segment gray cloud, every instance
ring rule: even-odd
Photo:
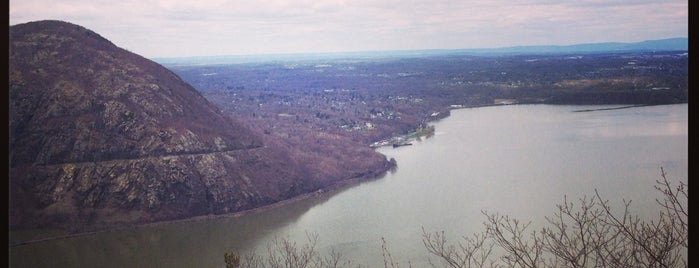
[[[423,0],[404,1],[394,0],[379,1],[367,0],[346,1],[342,0],[319,1],[305,0],[265,0],[155,1],[145,0],[129,1],[75,0],[64,1],[42,0],[10,0],[10,24],[46,19],[59,19],[82,25],[101,34],[118,45],[148,57],[274,53],[446,48],[469,48],[548,44],[566,44],[609,41],[628,42],[688,35],[688,6],[686,1],[670,0],[598,0],[562,1],[536,0],[525,1],[499,0]]]

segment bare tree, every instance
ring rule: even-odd
[[[254,251],[241,257],[237,253],[231,252],[224,253],[224,259],[228,268],[256,268],[260,267],[283,268],[330,268],[353,267],[351,260],[344,260],[341,254],[333,249],[326,256],[322,256],[316,249],[318,239],[318,235],[313,233],[306,233],[307,243],[300,245],[288,238],[282,238],[276,237],[272,242],[267,244],[267,255],[265,259]]]
[[[457,245],[452,245],[448,244],[444,231],[432,233],[428,233],[423,226],[423,242],[429,253],[437,256],[442,260],[450,267],[458,268],[463,267],[485,267],[488,263],[490,267],[494,266],[494,262],[489,260],[494,244],[490,243],[486,244],[486,233],[475,234],[471,237],[463,237],[465,243],[460,243]],[[429,260],[430,264],[434,267],[437,266]]]
[[[687,267],[686,254],[688,243],[688,213],[686,207],[688,199],[688,192],[685,184],[681,182],[675,187],[671,186],[662,167],[661,170],[662,181],[656,181],[655,188],[663,194],[663,201],[656,200],[661,207],[658,218],[653,221],[648,222],[640,220],[638,216],[629,215],[628,209],[630,202],[625,202],[625,211],[619,218],[613,214],[607,201],[604,202],[596,190],[596,198],[601,202],[601,206],[607,216],[601,224],[606,224],[619,233],[626,240],[628,245],[620,246],[617,255],[624,257],[624,262],[611,264],[616,265],[624,265],[650,267]]]
[[[393,258],[390,252],[389,252],[386,240],[382,237],[381,239],[382,243],[382,254],[384,262],[384,268],[400,268],[400,263],[393,260]],[[411,263],[409,261],[408,263],[408,267],[412,267]]]
[[[680,182],[678,186],[674,186],[669,182],[663,169],[661,167],[661,180],[656,181],[655,189],[662,193],[663,199],[657,201],[661,208],[658,218],[649,222],[642,220],[639,216],[630,214],[630,201],[623,201],[624,207],[621,215],[613,212],[608,200],[603,199],[596,190],[593,197],[582,197],[577,206],[565,197],[562,204],[557,205],[557,210],[552,217],[545,217],[548,225],[539,231],[527,232],[530,223],[524,224],[518,220],[498,214],[482,213],[487,217],[485,234],[476,235],[472,238],[464,238],[468,246],[459,243],[459,247],[447,244],[443,233],[428,234],[423,230],[423,242],[430,253],[440,258],[448,267],[482,267],[488,264],[493,267],[499,264],[509,267],[687,267],[688,212],[686,207],[688,196],[686,184]],[[490,239],[503,253],[496,262],[489,258],[493,249],[485,241]]]

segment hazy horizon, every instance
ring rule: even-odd
[[[564,45],[546,45],[495,47],[467,48],[441,49],[437,48],[427,49],[384,50],[347,51],[323,52],[272,53],[248,54],[207,55],[180,56],[160,57],[155,57],[150,59],[158,60],[198,58],[203,59],[230,58],[239,58],[243,59],[248,58],[252,59],[257,58],[292,58],[308,56],[310,57],[317,56],[321,57],[326,56],[332,57],[339,56],[353,56],[362,57],[400,55],[408,55],[412,54],[416,55],[448,53],[453,52],[460,52],[478,54],[499,54],[503,53],[526,54],[526,52],[510,52],[510,50],[516,51],[517,49],[538,48],[555,47],[562,48],[578,46],[606,44],[635,44],[650,41],[656,41],[678,39],[683,39],[688,40],[688,37],[672,37],[663,39],[647,40],[642,40],[638,42],[609,42],[587,43]],[[507,52],[498,52],[500,49]],[[578,52],[569,52],[573,54]]]
[[[473,49],[547,45],[562,46],[577,44],[613,42],[630,43],[688,36],[688,2],[679,0],[663,1],[642,0],[610,1],[588,0],[569,2],[542,0],[514,1],[456,0],[372,1],[350,1],[338,0],[318,1],[302,0],[298,1],[268,0],[254,2],[235,0],[215,0],[200,2],[178,1],[110,1],[78,0],[61,1],[39,0],[10,0],[10,25],[40,20],[60,20],[80,25],[98,33],[121,47],[148,58],[197,57],[239,55],[299,54],[314,53],[345,53],[375,51],[397,51],[455,49]]]

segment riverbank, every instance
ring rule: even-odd
[[[652,106],[650,105],[630,105],[626,106],[616,107],[608,108],[592,109],[576,110],[572,112],[590,112],[595,111],[612,110],[625,109],[632,108],[648,106]]]
[[[321,195],[331,195],[336,194],[345,189],[363,182],[378,179],[384,176],[388,172],[396,167],[395,159],[391,159],[390,164],[386,166],[382,169],[346,179],[337,181],[320,189],[299,195],[289,199],[286,199],[262,206],[246,210],[223,214],[213,214],[197,216],[182,219],[168,220],[124,226],[117,226],[103,229],[73,233],[69,233],[34,239],[29,239],[21,241],[12,241],[12,230],[8,231],[10,235],[9,248],[45,242],[93,235],[101,233],[131,230],[154,227],[172,224],[181,224],[190,222],[210,220],[224,218],[234,218],[262,212],[281,207],[296,202],[317,197]],[[30,230],[17,230],[22,232],[29,231],[46,231],[42,229],[34,229]],[[66,230],[52,230],[55,232],[62,232]]]

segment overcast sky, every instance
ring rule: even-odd
[[[425,49],[486,48],[526,45],[562,45],[599,42],[634,42],[646,40],[688,36],[688,0],[414,0],[410,1],[388,0],[381,1],[373,0],[209,0],[205,1],[179,0],[10,0],[10,25],[38,20],[56,19],[78,24],[96,32],[123,48],[149,58],[166,57],[324,52]]]

